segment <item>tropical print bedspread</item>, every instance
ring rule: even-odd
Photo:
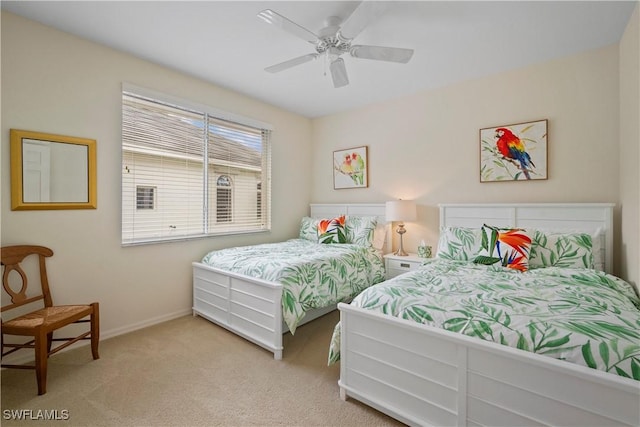
[[[211,252],[204,256],[202,262],[213,267],[283,284],[282,303],[283,318],[292,334],[308,310],[323,307],[350,299],[367,287],[384,280],[385,275],[383,262],[375,249],[352,244],[321,244],[302,239],[293,239],[283,242],[231,248]]]
[[[466,262],[434,259],[412,272],[401,275],[363,291],[351,304],[383,313],[517,348],[640,380],[640,301],[633,287],[619,278],[595,270],[552,267],[531,270],[523,273],[496,266],[484,266]],[[339,360],[339,346],[340,330],[337,324],[331,343],[329,364]]]

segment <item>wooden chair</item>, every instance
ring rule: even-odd
[[[10,295],[11,303],[0,308],[4,318],[5,312],[40,300],[44,300],[44,308],[6,320],[2,319],[1,326],[1,353],[3,357],[21,349],[35,349],[35,365],[18,365],[2,364],[1,367],[24,369],[35,369],[39,395],[46,394],[47,365],[48,357],[62,349],[82,339],[90,339],[93,359],[98,359],[99,327],[99,304],[95,302],[88,305],[75,305],[53,306],[46,270],[45,258],[54,255],[52,250],[42,246],[21,245],[0,248],[0,260],[4,268],[2,279],[3,288]],[[36,255],[39,259],[39,266],[41,289],[30,293],[39,292],[38,296],[27,295],[28,282],[27,275],[21,266],[21,262],[30,255]],[[90,322],[90,329],[75,337],[67,338],[53,338],[53,332],[68,325],[82,322]],[[5,343],[5,334],[31,337],[30,341],[21,344]],[[20,289],[15,291],[10,282],[10,272],[18,273],[13,275]],[[52,341],[63,341],[65,342],[52,349]],[[5,352],[5,348],[11,349]]]

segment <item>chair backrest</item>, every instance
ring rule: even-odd
[[[46,271],[45,258],[53,255],[53,250],[42,246],[26,245],[19,245],[17,246],[8,246],[0,248],[0,260],[4,268],[2,276],[2,284],[4,289],[9,295],[11,299],[11,303],[1,307],[1,312],[40,300],[44,300],[44,305],[48,307],[52,306],[52,301]],[[27,296],[28,281],[27,275],[21,266],[22,260],[31,255],[37,255],[39,259],[39,267],[41,288],[38,295]],[[16,272],[21,280],[21,287],[16,291],[9,282],[9,275],[12,271]]]

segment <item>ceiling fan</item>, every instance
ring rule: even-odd
[[[270,9],[262,10],[257,16],[266,22],[277,27],[314,45],[316,52],[297,57],[265,68],[266,72],[275,73],[297,66],[324,56],[328,62],[334,86],[336,88],[348,85],[349,81],[344,61],[341,57],[345,52],[356,58],[403,63],[407,63],[413,55],[413,49],[352,44],[353,40],[357,37],[370,21],[381,13],[384,7],[383,2],[373,1],[363,1],[344,22],[338,17],[334,16],[328,17],[325,21],[325,27],[320,30],[317,35],[312,32]]]

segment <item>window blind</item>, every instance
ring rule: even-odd
[[[122,241],[123,245],[199,237],[220,234],[255,232],[270,229],[270,130],[222,119],[207,112],[177,105],[175,101],[167,102],[123,90],[122,99]],[[141,193],[145,198],[141,204]]]

